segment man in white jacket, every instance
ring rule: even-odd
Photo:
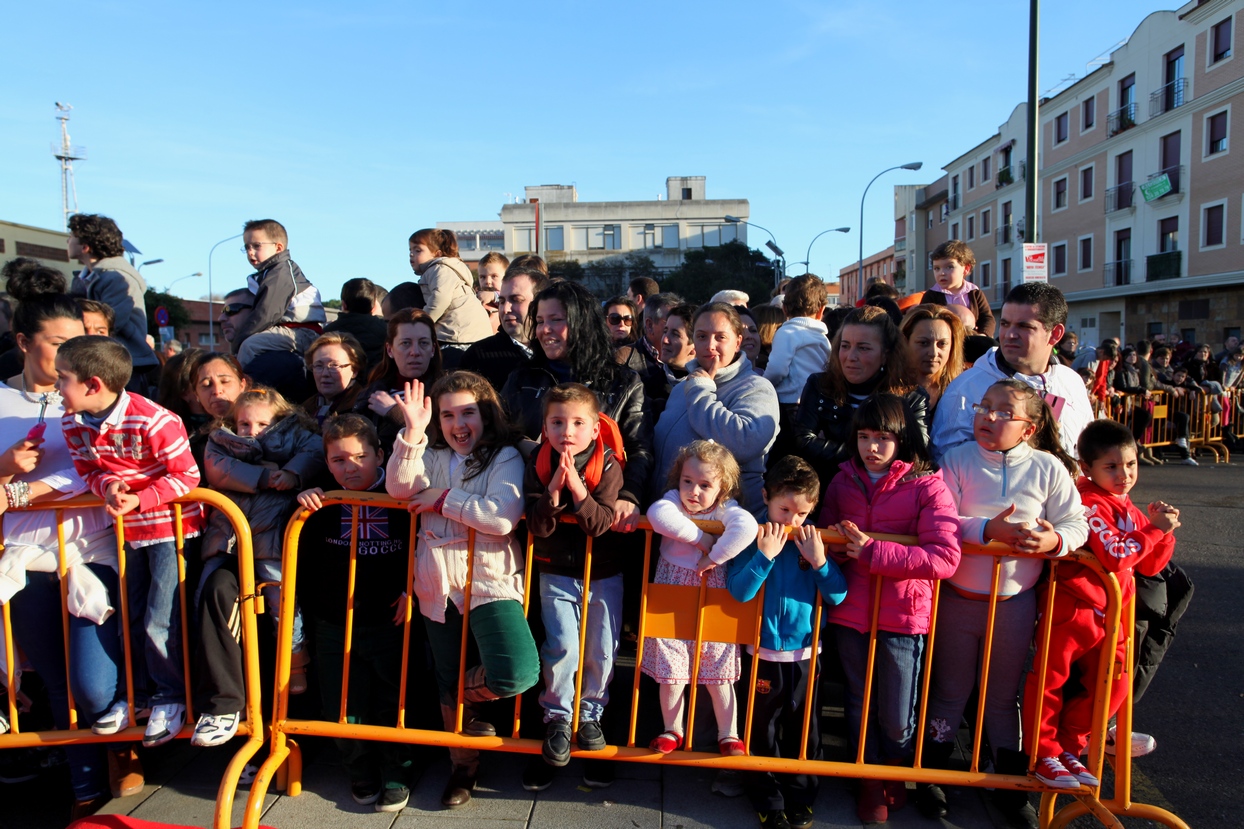
[[[937,460],[951,448],[973,439],[973,405],[979,403],[988,387],[998,380],[1013,377],[1041,391],[1057,416],[1063,448],[1075,457],[1079,433],[1094,417],[1083,379],[1072,369],[1063,365],[1051,365],[1051,356],[1065,332],[1068,305],[1061,291],[1047,283],[1029,282],[1015,286],[1004,300],[998,334],[1000,346],[991,350],[950,384],[937,406],[931,432],[932,452]]]

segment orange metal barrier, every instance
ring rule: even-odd
[[[981,772],[981,725],[974,736],[968,772],[926,768],[921,765],[940,585],[935,585],[918,712],[914,766],[900,767],[864,763],[863,757],[877,641],[877,624],[881,579],[874,576],[872,617],[865,687],[871,689],[865,697],[856,757],[853,762],[806,760],[805,752],[812,711],[805,711],[798,759],[755,756],[726,757],[716,753],[691,751],[690,746],[665,756],[635,742],[639,688],[638,665],[634,682],[627,743],[590,753],[573,750],[575,756],[640,762],[916,782],[1043,792],[1042,826],[1062,826],[1074,816],[1091,813],[1103,826],[1122,827],[1114,813],[1145,817],[1175,828],[1187,825],[1163,809],[1130,802],[1130,740],[1120,739],[1114,798],[1104,801],[1098,788],[1054,791],[1030,776]],[[265,796],[274,779],[292,796],[301,792],[301,756],[294,737],[306,735],[539,754],[542,741],[519,738],[519,703],[517,698],[511,736],[474,737],[461,734],[463,673],[467,667],[465,657],[460,662],[456,732],[410,728],[405,725],[406,681],[409,653],[404,650],[397,719],[392,725],[360,725],[345,722],[358,535],[352,533],[347,591],[347,624],[341,707],[335,722],[289,718],[288,689],[299,536],[310,511],[302,510],[290,522],[285,543],[281,620],[278,643],[276,695],[271,732],[271,751],[252,784],[243,824],[248,829],[258,827]],[[764,589],[749,603],[736,602],[725,590],[707,588],[702,581],[699,588],[646,583],[642,596],[638,654],[647,636],[695,640],[693,675],[698,673],[698,653],[704,640],[758,645]],[[1114,648],[1102,648],[1094,706],[1088,768],[1100,779],[1105,763],[1105,745]],[[965,547],[964,554],[995,557],[976,722],[983,723],[1002,557],[1015,555],[1009,548],[993,543],[986,547]],[[1105,642],[1118,640],[1122,595],[1115,576],[1105,571],[1093,555],[1077,551],[1071,558],[1095,572],[1107,590]],[[406,509],[406,503],[371,493],[333,492],[322,498],[324,505],[352,505],[355,529],[360,506]],[[1059,561],[1051,562],[1047,606],[1037,636],[1048,647],[1051,605],[1058,585]],[[468,644],[472,568],[468,567],[462,630],[463,658]],[[414,556],[417,523],[412,521],[405,593],[413,597]],[[644,574],[650,573],[654,534],[646,521],[640,522],[645,534]],[[1119,735],[1130,733],[1130,690],[1118,718]],[[822,610],[817,596],[812,647],[819,652]],[[744,730],[744,744],[750,744],[753,701],[749,692]],[[687,734],[693,734],[696,684],[691,682]],[[588,538],[583,595],[586,604],[593,540]],[[409,643],[413,604],[406,603],[404,641]],[[577,677],[572,729],[576,729],[581,687]],[[717,522],[696,522],[705,532],[720,533],[723,527]],[[831,530],[820,531],[827,544],[846,541]],[[875,538],[913,544],[915,538],[877,534]],[[1057,794],[1071,796],[1072,804],[1056,811]],[[584,652],[581,627],[578,674],[581,678]],[[1042,659],[1038,696],[1043,693],[1046,662]],[[530,580],[525,587],[524,610],[529,609]],[[754,686],[758,660],[753,660],[750,688]],[[218,826],[222,809],[227,819],[227,803],[218,803]],[[221,789],[238,782],[227,774]],[[530,573],[533,559],[528,544],[527,568]],[[472,531],[467,547],[475,549]]]
[[[231,762],[217,796],[216,829],[229,829],[237,776],[263,743],[264,733],[260,693],[252,540],[249,523],[239,508],[225,496],[209,489],[197,488],[173,501],[176,524],[184,675],[186,679],[186,723],[177,738],[190,738],[195,722],[189,662],[193,644],[190,639],[188,596],[193,597],[194,586],[187,587],[185,554],[180,505],[197,502],[222,512],[230,520],[237,537],[242,637],[246,694],[244,719],[237,730],[248,738]],[[0,606],[5,632],[5,660],[9,668],[7,684],[10,733],[0,735],[0,749],[142,741],[143,729],[135,724],[133,658],[144,658],[131,644],[126,576],[124,518],[116,520],[119,591],[118,603],[122,628],[129,721],[127,727],[112,735],[95,735],[88,724],[78,724],[71,683],[68,689],[69,729],[31,732],[21,730],[17,710],[15,645],[8,603]],[[67,676],[71,676],[66,571],[65,510],[103,507],[103,500],[92,495],[34,505],[22,511],[53,510],[57,519],[58,563]],[[225,785],[232,773],[235,785]]]

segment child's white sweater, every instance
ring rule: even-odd
[[[661,543],[661,557],[684,569],[695,569],[703,552],[697,545],[705,535],[693,522],[693,517],[686,512],[681,503],[678,490],[670,490],[648,508],[647,516],[655,531],[663,537]],[[719,521],[724,524],[724,531],[712,547],[708,555],[711,560],[720,565],[737,555],[756,539],[758,528],[755,518],[731,499],[726,499],[710,512],[695,515],[694,520]]]

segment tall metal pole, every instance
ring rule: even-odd
[[[872,183],[886,173],[894,170],[903,169],[915,171],[922,167],[922,162],[913,162],[885,169],[876,175],[867,185],[861,198],[860,211],[859,238],[859,256],[857,277],[861,294],[863,290],[864,226],[864,209],[867,193]]]
[[[213,245],[209,252],[208,285],[208,295],[209,338],[212,348],[215,349],[214,324],[212,282],[212,256],[216,248],[220,245],[242,237],[244,234],[240,233],[222,240]]]
[[[1038,171],[1040,130],[1039,125],[1038,60],[1039,38],[1039,0],[1030,0],[1028,83],[1026,174],[1025,181],[1025,241],[1030,242],[1038,241],[1038,210],[1039,190]]]

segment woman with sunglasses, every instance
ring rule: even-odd
[[[623,296],[617,296],[607,302],[605,308],[605,318],[615,347],[625,345],[636,342],[641,320],[635,302],[630,298]]]

